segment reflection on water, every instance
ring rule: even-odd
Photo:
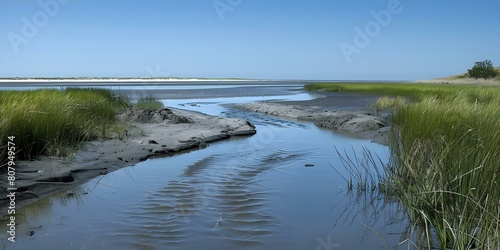
[[[78,189],[50,197],[18,211],[23,214],[18,231],[18,241],[14,244],[3,243],[10,249],[381,249],[386,244],[391,248],[397,246],[405,229],[406,223],[398,206],[375,192],[361,193],[349,191],[341,173],[334,172],[331,165],[339,167],[342,163],[334,148],[351,148],[359,154],[365,147],[387,161],[388,151],[386,147],[363,140],[345,137],[307,123],[224,108],[214,104],[230,101],[217,99],[191,107],[200,111],[247,119],[256,124],[258,133],[253,136],[215,143],[204,149],[165,158],[152,159],[92,180]],[[193,100],[179,100],[179,103],[187,103]]]
[[[258,101],[273,100],[309,100],[315,98],[309,94],[304,93],[302,94],[291,95],[281,96],[273,96],[251,97],[229,98],[219,98],[187,99],[189,100],[183,99],[178,100],[164,99],[162,100],[165,106],[176,108],[189,110],[201,112],[212,115],[220,115],[224,112],[228,112],[228,110],[220,105],[229,103],[234,104],[238,104]]]

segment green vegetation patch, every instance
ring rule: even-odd
[[[319,90],[333,92],[371,93],[372,94],[396,96],[412,97],[414,100],[418,101],[425,97],[429,97],[432,96],[440,99],[453,98],[457,93],[462,92],[474,96],[481,97],[486,92],[490,92],[491,95],[498,95],[499,86],[466,85],[465,84],[459,85],[432,84],[416,83],[318,83],[316,84],[310,84],[305,86],[306,90],[311,91],[317,91]]]
[[[393,112],[392,158],[389,167],[385,167],[386,173],[385,180],[381,183],[387,194],[395,195],[408,210],[412,221],[422,229],[422,234],[428,236],[428,246],[432,245],[431,238],[437,237],[441,248],[468,249],[475,247],[482,249],[497,249],[500,244],[500,86],[415,84],[403,83],[320,83],[306,86],[307,90],[319,90],[369,93],[393,96],[393,98],[384,97],[377,102],[380,108],[390,107]],[[398,96],[403,96],[413,101],[405,103],[399,101]]]
[[[26,91],[0,91],[0,141],[3,146],[9,136],[15,136],[15,142],[18,150],[17,159],[30,159],[41,154],[55,155],[60,154],[60,150],[99,135],[99,131],[103,131],[102,127],[113,123],[117,110],[125,104],[113,97],[109,90],[97,89],[78,89],[71,88],[64,90],[47,89]],[[0,148],[0,157],[5,155],[5,148]]]
[[[151,96],[147,97],[140,97],[134,105],[135,107],[143,109],[160,109],[164,107],[163,103],[160,101],[156,99]]]

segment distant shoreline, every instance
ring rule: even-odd
[[[212,85],[216,84],[239,85],[271,84],[298,83],[308,83],[319,82],[321,81],[307,80],[263,80],[257,79],[253,80],[249,79],[131,79],[125,79],[0,79],[0,87],[44,87],[73,86],[137,86],[141,85],[148,86],[161,86],[184,85]]]
[[[413,82],[413,80],[332,80],[298,79],[256,79],[234,78],[56,78],[0,78],[0,87],[6,83],[40,84],[46,83],[51,85],[61,83],[118,83],[122,84],[153,83],[165,84],[165,85],[178,83],[189,84],[198,84],[219,82],[236,83],[253,83],[257,82],[262,83],[272,83],[295,82],[313,83],[318,82]]]
[[[109,82],[118,82],[116,81],[123,82],[121,81],[130,82],[142,82],[146,81],[148,82],[153,81],[158,82],[181,81],[262,81],[259,79],[230,79],[232,78],[224,79],[219,79],[213,78],[215,79],[206,78],[208,79],[200,78],[87,78],[28,78],[0,78],[0,82],[20,81],[23,82],[104,82],[102,81]]]
[[[25,78],[0,78],[0,88],[5,87],[59,87],[78,87],[85,86],[89,87],[110,86],[154,86],[201,85],[256,85],[302,83],[300,84],[323,83],[409,83],[432,84],[469,84],[492,85],[498,85],[500,82],[490,79],[452,79],[440,78],[429,80],[312,80],[290,79],[248,79],[228,78],[224,79],[194,78],[164,78],[158,79],[154,78],[150,79],[146,78],[91,78],[87,79],[69,78],[39,78],[35,79]]]
[[[88,83],[93,84],[100,83],[115,83],[126,84],[149,83],[153,82],[156,83],[191,83],[214,82],[247,82],[251,81],[254,82],[263,80],[229,79],[165,79],[151,79],[129,78],[116,78],[94,79],[89,79],[61,78],[33,79],[5,79],[0,79],[0,85],[3,85],[11,83],[31,85],[51,84],[50,85],[61,83],[67,84],[70,83]]]

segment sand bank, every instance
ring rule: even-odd
[[[118,114],[117,119],[128,126],[119,138],[105,139],[84,143],[81,148],[70,157],[65,159],[44,157],[31,161],[16,161],[16,209],[56,192],[65,191],[99,175],[103,175],[120,168],[133,165],[151,157],[168,155],[173,154],[182,150],[207,147],[207,143],[236,136],[256,134],[255,126],[243,119],[218,117],[195,112],[176,109],[146,110],[136,110],[128,109]],[[7,183],[2,181],[0,185],[0,216],[6,215],[8,204],[6,188]]]
[[[252,112],[257,112],[272,115],[293,118],[300,120],[312,121],[316,126],[335,130],[361,138],[369,139],[374,142],[386,145],[389,143],[389,135],[391,123],[390,113],[383,113],[376,116],[373,109],[367,105],[373,101],[376,100],[377,96],[357,94],[314,92],[320,97],[316,99],[305,101],[262,102],[234,105],[232,107]]]
[[[472,78],[452,79],[446,78],[436,78],[438,79],[426,80],[418,80],[414,82],[419,83],[423,83],[444,84],[472,84],[493,85],[499,85],[500,81],[499,81],[492,79],[484,79],[480,78],[476,79]]]

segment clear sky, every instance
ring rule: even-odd
[[[426,79],[463,73],[477,61],[492,60],[495,66],[500,65],[500,0],[494,0],[304,0],[0,0],[0,77],[76,77],[87,76],[150,77],[167,76],[190,77],[231,77],[277,79],[386,80],[409,80]]]

